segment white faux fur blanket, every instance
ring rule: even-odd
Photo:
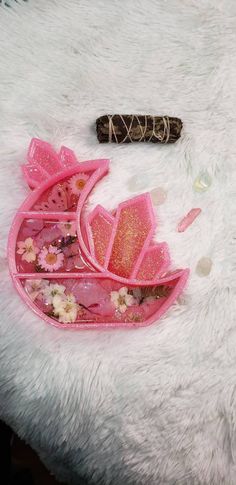
[[[0,416],[37,451],[48,468],[58,477],[72,483],[127,485],[236,485],[236,390],[235,254],[236,148],[236,5],[235,0],[39,0],[9,2],[12,8],[0,5],[0,108],[1,118],[0,141],[1,252],[0,369]],[[69,332],[52,328],[36,317],[24,304],[14,290],[7,270],[6,255],[7,234],[15,212],[28,193],[20,168],[32,136],[48,140],[57,148],[62,144],[70,146],[81,160],[102,157],[111,159],[111,173],[98,187],[90,199],[92,205],[99,203],[110,209],[136,193],[162,187],[168,192],[167,201],[156,210],[159,224],[157,238],[168,242],[173,261],[177,267],[191,267],[190,279],[184,294],[159,323],[136,331]],[[183,137],[174,145],[137,144],[122,146],[98,144],[93,127],[97,115],[114,112],[164,114],[181,117],[184,122]],[[177,221],[193,207],[201,207],[202,214],[187,231],[181,234],[176,232]],[[207,192],[200,194],[193,191],[193,181],[201,170],[208,170],[213,183]],[[201,278],[196,272],[196,265],[202,257],[212,258],[210,275]],[[141,182],[135,193],[130,191],[130,178],[138,174]]]

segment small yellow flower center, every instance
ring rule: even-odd
[[[77,189],[82,190],[84,187],[86,182],[84,182],[86,181],[82,179],[78,179],[76,182],[76,185]]]
[[[26,253],[31,253],[33,250],[33,246],[31,245],[32,246],[27,246],[26,249]]]
[[[45,259],[47,260],[45,261],[49,264],[55,264],[57,260],[57,255],[54,253],[48,253]]]
[[[72,308],[72,304],[71,303],[67,303],[65,307],[65,312],[68,313],[70,312]]]
[[[125,301],[125,297],[120,295],[118,299],[118,302],[120,306],[126,304]]]

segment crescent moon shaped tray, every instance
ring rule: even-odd
[[[181,293],[187,281],[189,269],[169,271],[170,259],[167,243],[163,242],[157,243],[153,241],[156,225],[151,199],[148,192],[121,203],[111,214],[99,204],[89,215],[85,209],[85,203],[90,193],[100,179],[109,172],[109,160],[102,159],[78,162],[73,152],[64,146],[57,154],[49,143],[33,138],[28,151],[27,162],[22,168],[31,192],[19,209],[15,217],[9,234],[8,255],[10,272],[15,286],[21,297],[36,314],[48,323],[60,328],[75,329],[97,329],[112,327],[136,327],[145,326],[157,321],[167,310]]]

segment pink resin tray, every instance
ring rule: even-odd
[[[10,272],[16,287],[23,299],[35,313],[47,322],[60,328],[93,329],[108,327],[136,327],[148,325],[158,320],[183,290],[189,274],[189,269],[182,269],[169,272],[170,259],[167,243],[154,243],[153,238],[156,226],[150,195],[143,194],[122,203],[111,214],[99,205],[89,214],[85,210],[85,204],[88,196],[95,185],[108,171],[110,161],[101,159],[79,163],[71,150],[65,147],[57,154],[49,144],[34,138],[29,147],[27,162],[23,167],[24,175],[32,191],[17,212],[10,231],[8,249]]]

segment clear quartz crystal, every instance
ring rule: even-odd
[[[147,175],[139,174],[131,177],[128,182],[128,186],[130,191],[133,192],[140,190],[148,190],[149,185],[150,181],[150,177]]]
[[[199,275],[197,276],[205,277],[203,276],[208,276],[211,271],[212,265],[212,261],[210,258],[206,257],[202,257],[198,262],[196,268],[196,273]]]
[[[150,191],[151,198],[154,205],[162,205],[165,201],[167,197],[167,192],[161,187],[157,187]]]
[[[204,192],[208,190],[212,183],[212,179],[208,172],[207,171],[203,171],[198,175],[194,181],[193,186],[194,190],[197,192]]]

